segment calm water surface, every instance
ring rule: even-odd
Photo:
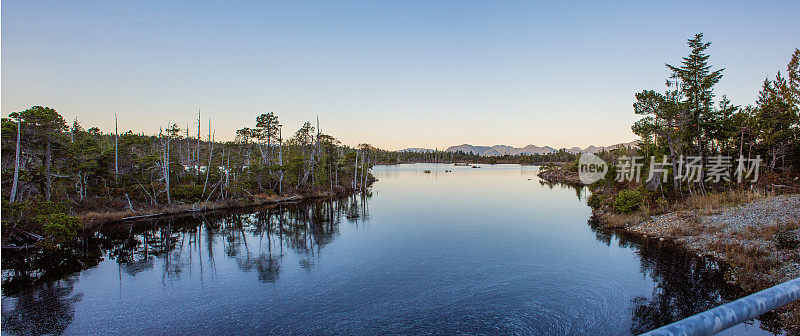
[[[447,165],[376,166],[374,174],[379,180],[367,194],[338,200],[252,210],[105,228],[94,240],[104,259],[96,266],[66,278],[22,291],[8,291],[14,273],[4,269],[2,316],[4,334],[234,334],[432,334],[625,335],[642,332],[717,305],[735,297],[722,286],[722,273],[713,262],[691,257],[653,242],[636,242],[595,230],[587,222],[591,212],[585,204],[585,191],[540,182],[535,175],[537,168],[512,165],[482,165],[480,169]],[[754,325],[740,325],[726,334],[765,334]]]

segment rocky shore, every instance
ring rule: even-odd
[[[797,235],[800,228],[800,194],[770,197],[738,206],[711,210],[701,209],[676,211],[652,217],[640,222],[625,226],[623,230],[649,237],[670,240],[699,255],[709,255],[724,261],[731,266],[730,281],[738,284],[747,291],[756,291],[800,276],[800,252]]]
[[[561,164],[559,165],[545,165],[541,166],[540,170],[536,175],[543,180],[553,183],[561,183],[576,186],[583,186],[583,185],[578,176],[577,172],[568,169],[567,164]]]
[[[608,213],[596,213],[595,218],[608,229],[657,240],[671,242],[699,256],[710,256],[725,263],[727,281],[748,293],[756,292],[800,276],[800,194],[765,197],[738,205],[676,210],[655,216],[619,215]],[[780,322],[780,328],[793,332],[800,330],[800,304],[794,303],[777,310],[777,318]]]

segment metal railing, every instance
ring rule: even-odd
[[[800,298],[800,278],[797,278],[720,306],[673,323],[641,335],[712,335],[743,322],[747,321],[767,312],[785,305]]]

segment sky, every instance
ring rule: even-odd
[[[348,144],[369,143],[389,151],[409,147],[443,148],[458,144],[523,146],[529,144],[564,147],[613,144],[637,139],[629,127],[638,117],[631,111],[635,93],[645,89],[664,90],[667,63],[676,64],[689,52],[684,41],[700,31],[711,44],[711,64],[726,71],[715,92],[741,105],[753,104],[763,80],[784,69],[793,50],[800,47],[800,1],[636,1],[614,2],[586,1],[253,1],[2,1],[2,55],[1,106],[3,116],[37,105],[53,107],[69,121],[78,118],[85,127],[97,126],[112,132],[116,112],[120,129],[151,134],[171,122],[196,130],[197,110],[201,113],[203,135],[210,117],[216,140],[232,140],[236,129],[254,125],[256,115],[275,111],[287,132],[319,117],[321,130]]]

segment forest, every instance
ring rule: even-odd
[[[237,130],[234,141],[216,141],[210,122],[202,126],[199,111],[195,128],[181,127],[176,123],[168,123],[152,135],[128,131],[120,134],[116,125],[112,132],[105,132],[96,127],[85,127],[76,118],[70,125],[54,108],[35,106],[2,119],[2,232],[4,249],[40,246],[53,248],[74,243],[77,233],[91,225],[142,213],[194,211],[231,206],[261,204],[284,198],[295,199],[360,191],[374,180],[369,170],[377,160],[376,149],[366,144],[351,147],[343,145],[335,138],[308,122],[286,139],[277,115],[272,112],[259,115],[253,125]]]
[[[665,64],[670,74],[665,83],[667,88],[662,92],[648,88],[635,94],[634,113],[641,117],[630,129],[642,139],[637,149],[603,152],[603,157],[611,166],[605,178],[590,186],[594,190],[588,204],[596,208],[618,213],[634,212],[642,207],[655,211],[664,211],[669,204],[678,202],[692,196],[755,187],[781,189],[786,192],[797,191],[800,158],[800,50],[794,50],[785,69],[764,80],[756,103],[744,106],[735,104],[725,95],[716,93],[715,87],[724,75],[725,69],[712,67],[708,50],[711,44],[703,40],[703,34],[697,34],[687,41],[689,52],[677,65]],[[620,158],[643,157],[640,176],[651,177],[650,157],[655,157],[657,163],[667,163],[649,182],[619,180]],[[741,158],[757,165],[760,171],[757,181],[739,181],[732,174]],[[715,160],[725,159],[723,167],[728,169],[723,179],[707,176]],[[684,172],[691,165],[699,166],[698,175],[689,179]],[[572,165],[572,169],[577,172],[577,165]]]

